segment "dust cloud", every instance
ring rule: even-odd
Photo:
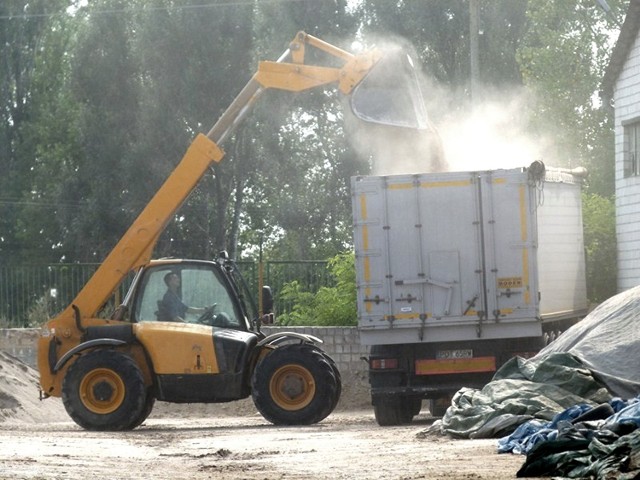
[[[543,159],[549,153],[550,147],[549,142],[541,138],[536,138],[528,129],[527,105],[531,100],[524,91],[513,91],[503,93],[498,96],[484,95],[483,100],[443,114],[438,123],[438,128],[442,141],[444,152],[450,171],[468,171],[525,167],[530,165],[533,161]]]
[[[361,122],[353,113],[345,115],[346,131],[359,154],[370,161],[371,174],[382,175],[441,172],[446,171],[469,171],[526,167],[536,160],[556,161],[548,156],[553,150],[548,142],[535,136],[527,129],[529,106],[534,99],[522,89],[481,92],[477,101],[471,103],[465,91],[452,91],[444,88],[426,75],[417,76],[428,120],[420,129],[406,128]],[[378,49],[386,52],[402,50],[412,57],[417,58],[411,46],[401,40],[388,42]],[[390,72],[386,69],[389,76],[388,84],[395,89],[394,95],[399,95],[406,86],[400,83],[398,72]],[[422,69],[416,64],[416,73]],[[376,89],[381,90],[378,82]]]

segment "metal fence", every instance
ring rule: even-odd
[[[55,265],[34,266],[0,267],[0,327],[20,327],[35,326],[45,319],[54,315],[70,304],[80,290],[99,266],[99,264],[53,264]],[[305,290],[313,292],[324,286],[331,286],[333,282],[325,261],[270,261],[263,264],[264,283],[271,286],[274,292],[279,313],[288,312],[292,306],[279,301],[279,293],[284,285],[295,280],[299,282]],[[254,262],[241,261],[238,265],[253,291],[257,293],[258,277],[258,265]],[[125,281],[121,286],[120,295],[124,296],[129,283]]]

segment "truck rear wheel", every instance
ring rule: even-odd
[[[69,368],[63,381],[62,390],[62,400],[68,415],[80,426],[88,430],[105,431],[129,430],[140,424],[142,417],[149,405],[141,370],[130,356],[113,350],[94,350],[79,357]]]
[[[412,397],[397,396],[393,397],[385,397],[379,398],[374,401],[374,413],[377,423],[381,426],[391,426],[411,423],[413,417],[419,413],[422,401],[420,397]]]
[[[296,344],[281,346],[270,353],[257,365],[252,378],[252,395],[256,407],[267,420],[277,425],[296,425],[317,423],[327,417],[336,405],[337,381],[332,367],[321,352],[306,345]]]
[[[437,399],[429,399],[429,411],[433,417],[443,417],[447,410],[450,405],[450,397],[445,397]]]

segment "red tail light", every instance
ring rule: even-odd
[[[370,364],[370,368],[373,370],[396,369],[398,368],[399,363],[397,358],[390,358],[386,359],[375,359],[371,360]]]

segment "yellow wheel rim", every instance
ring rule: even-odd
[[[123,401],[125,396],[125,385],[122,379],[115,371],[105,368],[97,368],[88,373],[83,379],[79,387],[80,397],[84,406],[93,413],[100,414],[108,414],[113,412],[119,408]]]
[[[278,407],[290,411],[300,410],[308,405],[314,397],[316,392],[316,384],[312,374],[305,368],[299,365],[290,364],[279,368],[273,375],[270,382],[269,387],[271,397]]]

